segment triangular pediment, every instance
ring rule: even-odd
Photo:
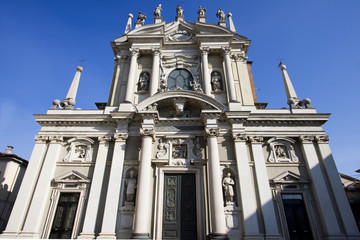
[[[76,171],[73,170],[57,177],[52,180],[55,183],[62,183],[60,182],[69,183],[87,183],[91,180],[84,175]]]
[[[286,171],[271,180],[275,183],[307,183],[310,182],[304,179],[298,175],[290,171]]]

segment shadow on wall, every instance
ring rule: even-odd
[[[11,212],[14,203],[9,201],[8,201],[11,191],[10,193],[8,184],[4,184],[2,183],[6,180],[5,179],[4,177],[1,181],[0,196],[0,233],[2,233],[5,228]]]

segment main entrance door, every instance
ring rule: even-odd
[[[197,239],[196,196],[196,189],[195,174],[165,174],[164,181],[163,221],[162,236],[163,239]]]
[[[282,199],[288,228],[290,237],[291,240],[313,240],[312,235],[308,218],[306,211],[304,202],[301,194],[282,194]]]

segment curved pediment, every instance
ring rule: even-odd
[[[142,111],[155,110],[159,111],[160,117],[199,117],[202,110],[214,110],[218,111],[223,112],[224,108],[224,105],[213,98],[201,93],[192,91],[174,90],[176,91],[169,91],[156,94],[153,96],[146,99],[138,104],[136,108],[138,112]]]

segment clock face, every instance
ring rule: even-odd
[[[188,70],[184,69],[177,69],[173,71],[172,71],[168,77],[167,83],[170,90],[180,89],[185,90],[192,90],[192,86],[191,85],[193,82],[193,78],[191,74]]]

